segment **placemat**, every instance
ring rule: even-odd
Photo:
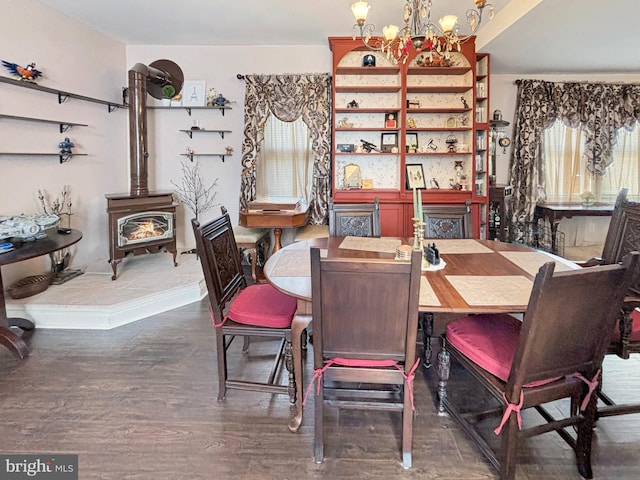
[[[497,305],[501,306],[516,305],[527,305],[532,290],[533,282],[524,276],[478,276],[453,275],[445,277],[469,305]]]
[[[428,280],[423,275],[421,278],[420,284],[419,305],[434,306],[440,306],[441,304],[435,293],[432,288]]]
[[[472,239],[424,239],[425,243],[435,243],[437,248],[441,254],[464,254],[487,253],[495,253],[491,249]]]
[[[537,251],[527,252],[498,252],[510,261],[529,273],[534,276],[538,273],[539,268],[545,263],[549,261],[555,261],[556,263],[555,271],[567,271],[582,268],[577,265],[568,262],[564,263],[560,258],[553,257],[542,252]]]
[[[310,248],[292,248],[294,249],[282,251],[280,254],[276,264],[270,274],[271,276],[278,277],[311,277],[310,256]],[[327,249],[320,249],[320,255],[322,258],[326,258],[328,253]]]
[[[384,253],[396,253],[396,248],[403,243],[400,239],[378,238],[346,236],[338,248],[346,249],[377,252]]]

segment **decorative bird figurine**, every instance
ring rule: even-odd
[[[74,143],[70,141],[70,140],[67,136],[63,141],[58,144],[58,148],[60,148],[60,153],[63,154],[70,154],[72,153],[71,148],[75,147]]]
[[[3,65],[9,72],[20,80],[34,82],[38,78],[42,76],[42,72],[36,69],[36,64],[32,62],[24,68],[14,63],[9,62],[2,60]]]

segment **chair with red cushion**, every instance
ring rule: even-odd
[[[554,430],[574,449],[579,473],[586,478],[592,478],[591,463],[591,443],[596,411],[596,389],[603,358],[634,268],[638,265],[639,254],[628,256],[623,265],[611,265],[554,273],[555,262],[549,262],[541,267],[535,279],[527,310],[522,322],[507,314],[489,314],[462,317],[448,324],[443,339],[444,348],[438,356],[440,411],[448,411],[498,470],[502,480],[513,479],[515,475],[519,440]],[[490,395],[471,394],[469,388],[448,380],[450,356],[463,366]],[[555,419],[544,404],[565,399],[567,415]],[[538,412],[542,422],[531,423],[535,418],[527,416],[527,422],[522,422],[521,411],[530,408]],[[494,442],[487,438],[486,426],[497,427],[491,435],[500,435]],[[564,412],[562,408],[555,404],[554,412]],[[577,439],[572,435],[573,425],[577,431]],[[492,443],[501,447],[492,449]]]
[[[416,344],[421,258],[421,252],[414,251],[410,262],[376,259],[367,261],[355,258],[328,259],[320,257],[320,249],[311,247],[312,302],[314,341],[314,378],[307,392],[315,392],[315,428],[314,455],[317,463],[324,459],[325,421],[324,410],[325,404],[342,408],[395,410],[402,412],[402,451],[403,467],[411,467],[413,405],[412,385],[414,372],[419,363],[416,353]]]
[[[587,267],[598,265],[615,264],[621,262],[624,257],[633,251],[640,251],[640,203],[630,201],[627,197],[628,190],[624,187],[618,194],[601,256],[577,264]],[[640,269],[634,272],[621,312],[607,354],[616,355],[623,359],[629,359],[632,353],[640,353],[640,312],[634,313],[636,308],[640,307]],[[604,404],[598,407],[596,418],[633,413],[640,413],[640,402],[630,403],[616,403],[612,397],[605,392],[606,386],[606,372],[603,372],[603,383],[602,388],[598,388],[598,396]],[[633,372],[638,372],[634,365]]]
[[[293,404],[296,400],[296,393],[292,351],[292,335],[303,335],[306,325],[292,324],[297,305],[296,299],[280,292],[269,284],[258,284],[247,286],[229,215],[223,209],[224,215],[204,225],[193,219],[192,224],[196,240],[197,251],[200,259],[209,296],[212,321],[216,334],[219,389],[218,398],[219,402],[225,398],[227,389],[251,390],[277,394],[287,394]],[[280,346],[267,381],[262,383],[251,380],[243,380],[229,377],[227,361],[227,351],[236,336],[252,336],[281,338]],[[278,375],[284,365],[288,371],[286,385],[277,383]],[[302,348],[305,342],[295,342]],[[302,357],[302,351],[293,354]]]

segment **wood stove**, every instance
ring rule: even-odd
[[[128,254],[135,255],[167,251],[172,253],[174,266],[177,266],[176,253],[175,213],[177,205],[171,192],[150,192],[148,188],[148,157],[147,144],[146,97],[148,93],[157,98],[162,98],[162,86],[172,85],[177,93],[181,90],[183,82],[183,73],[176,64],[168,60],[158,60],[147,66],[137,63],[128,73],[128,79],[130,154],[130,194],[105,194],[108,204],[110,257],[109,262],[113,269],[112,281],[117,278],[117,264]]]
[[[176,260],[177,255],[175,225],[175,213],[177,205],[173,200],[171,192],[152,192],[143,197],[120,194],[110,194],[105,196],[107,200],[107,211],[109,218],[109,227],[110,263],[113,271],[112,280],[116,280],[117,272],[117,265],[123,258],[129,254],[135,255],[168,251],[172,253],[174,265],[178,266]]]

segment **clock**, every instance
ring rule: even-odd
[[[501,147],[506,148],[510,146],[511,140],[507,137],[501,137],[498,142]]]

